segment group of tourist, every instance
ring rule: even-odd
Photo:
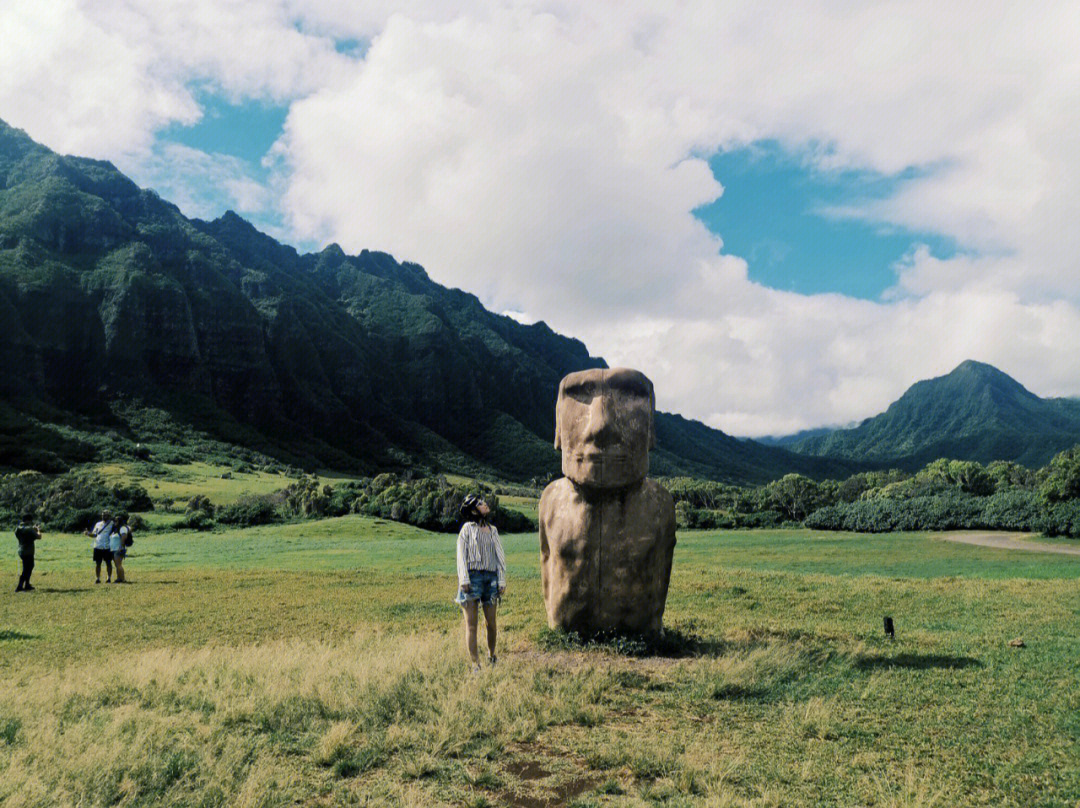
[[[496,651],[497,629],[496,613],[498,603],[506,589],[506,562],[497,529],[488,521],[490,506],[478,496],[467,496],[461,506],[463,524],[457,540],[457,574],[459,587],[455,601],[463,610],[466,646],[474,670],[480,670],[477,640],[479,613],[482,608],[485,619],[488,660],[493,666],[497,661]],[[132,532],[125,515],[104,510],[100,520],[84,534],[93,539],[93,559],[95,566],[95,584],[101,584],[101,565],[106,567],[106,583],[127,583],[124,562],[128,549],[133,543]],[[34,514],[28,513],[23,515],[15,531],[22,568],[15,592],[34,591],[30,580],[35,564],[35,546],[42,537],[41,526],[33,523]]]
[[[116,570],[115,583],[127,583],[123,563],[128,549],[133,542],[131,529],[124,514],[119,514],[114,518],[109,510],[102,511],[101,520],[91,529],[84,534],[94,539],[93,550],[93,558],[95,565],[96,584],[101,584],[101,568],[103,561],[106,567],[106,583],[113,583],[113,566]]]
[[[476,496],[467,496],[461,506],[463,522],[457,541],[457,574],[459,587],[455,601],[463,610],[466,646],[474,670],[480,669],[477,639],[479,613],[482,608],[485,620],[488,660],[493,666],[496,662],[497,606],[506,589],[506,563],[498,531],[488,520],[491,510],[484,500]],[[125,515],[104,510],[100,519],[85,535],[93,539],[93,559],[95,566],[95,584],[101,584],[101,565],[106,567],[106,583],[126,583],[124,563],[128,548],[133,544],[132,532]],[[36,543],[42,538],[41,526],[33,523],[34,514],[28,513],[23,515],[15,531],[22,568],[15,592],[34,591],[30,578],[34,568]]]
[[[461,506],[463,524],[457,540],[457,574],[459,587],[455,601],[463,610],[466,646],[474,670],[480,669],[477,639],[479,613],[482,608],[485,620],[488,660],[493,666],[496,662],[497,606],[506,589],[506,562],[497,529],[488,521],[491,511],[487,503],[478,496],[467,496]],[[125,516],[104,510],[100,520],[84,534],[93,539],[93,558],[95,566],[96,584],[100,584],[102,563],[106,568],[106,583],[126,583],[124,560],[128,549],[133,543],[132,532]],[[23,515],[15,531],[22,566],[16,592],[33,591],[30,579],[35,563],[35,545],[42,537],[41,525],[33,524],[34,514]]]
[[[93,559],[95,564],[96,584],[101,584],[101,569],[103,562],[106,567],[106,583],[127,583],[124,562],[128,549],[133,543],[132,531],[124,514],[113,515],[106,509],[93,528],[84,532],[86,536],[93,538]],[[31,513],[25,513],[15,530],[21,567],[16,592],[33,591],[30,580],[35,564],[35,546],[42,537],[41,526],[33,523],[35,516]]]

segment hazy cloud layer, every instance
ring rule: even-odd
[[[204,160],[248,206],[267,205],[267,198],[229,161],[154,147],[154,134],[170,122],[195,123],[201,114],[191,88],[206,87],[235,99],[264,98],[292,104],[283,135],[273,152],[283,215],[297,238],[339,241],[346,249],[379,248],[424,264],[435,279],[476,292],[494,309],[524,312],[578,337],[609,360],[639,367],[655,379],[660,404],[740,434],[779,432],[873,415],[916,379],[947,371],[967,357],[992,362],[1042,394],[1080,393],[1080,360],[1072,349],[1080,324],[1080,192],[1080,6],[1074,3],[777,3],[714,4],[442,3],[355,4],[349,3],[16,3],[1,10],[0,82],[0,116],[56,149],[112,158],[139,178]],[[843,214],[953,236],[963,251],[948,261],[917,249],[897,267],[897,285],[878,302],[777,292],[748,282],[744,257],[728,255],[691,211],[723,193],[705,161],[710,153],[768,138],[808,155],[820,170],[860,167],[890,175],[918,168],[892,197]],[[333,44],[346,38],[366,41],[363,59],[341,55]]]

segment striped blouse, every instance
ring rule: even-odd
[[[492,525],[481,526],[475,522],[466,522],[460,530],[457,543],[457,568],[459,585],[469,584],[468,570],[484,570],[496,572],[499,588],[505,587],[505,559],[497,529]]]

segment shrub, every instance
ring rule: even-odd
[[[199,511],[206,511],[211,517],[214,513],[214,506],[208,497],[203,495],[196,495],[188,501],[186,509],[188,512]]]
[[[206,510],[192,510],[185,513],[184,517],[177,521],[174,526],[177,529],[189,529],[201,531],[206,531],[214,528],[214,520],[212,515]]]
[[[270,524],[284,520],[283,515],[269,496],[245,495],[232,504],[221,506],[216,509],[216,519],[218,523],[246,527]]]
[[[1044,512],[1035,522],[1035,529],[1039,530],[1049,537],[1057,536],[1075,538],[1080,537],[1080,500],[1074,499],[1069,501],[1057,503]]]
[[[1050,462],[1043,470],[1044,479],[1039,490],[1046,502],[1050,503],[1061,502],[1080,498],[1080,444],[1053,457]]]
[[[1037,526],[1047,510],[1035,491],[1007,488],[986,498],[983,503],[983,522],[985,527],[992,529],[1029,531],[1039,529]]]

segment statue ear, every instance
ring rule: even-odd
[[[649,435],[649,450],[656,449],[657,442],[656,438],[655,419],[656,408],[655,405],[655,395],[654,388],[650,380],[648,384],[650,404]]]
[[[563,448],[561,442],[561,432],[559,414],[559,404],[563,399],[563,384],[565,378],[560,383],[558,389],[555,408],[555,420],[554,449],[561,452]]]

